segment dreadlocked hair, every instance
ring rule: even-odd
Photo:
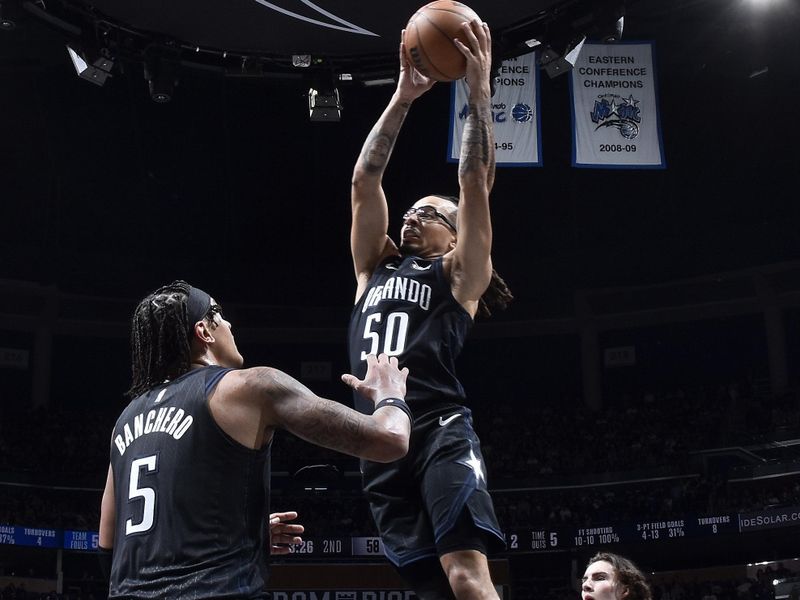
[[[491,279],[488,287],[479,300],[477,315],[481,317],[490,317],[493,310],[504,310],[514,298],[512,292],[503,278],[492,267]],[[459,197],[439,194],[433,194],[433,196],[449,201],[458,206],[459,202]]]
[[[189,371],[191,367],[189,326],[187,314],[187,301],[190,285],[184,281],[178,280],[156,290],[142,300],[135,310],[132,320],[131,347],[132,369],[132,384],[126,395],[131,398],[141,395],[167,379],[171,379]]]
[[[492,310],[504,310],[514,298],[510,289],[502,277],[492,268],[491,279],[489,286],[479,300],[478,315],[484,317],[488,317],[492,315]]]

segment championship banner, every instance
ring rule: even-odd
[[[491,100],[495,139],[496,166],[541,166],[541,139],[539,89],[539,70],[536,65],[535,52],[503,61],[495,80],[495,92]],[[451,115],[448,148],[448,162],[458,162],[460,154],[463,131],[468,113],[468,87],[464,78],[451,84]]]
[[[570,88],[572,103],[573,146],[572,163],[573,167],[642,168],[662,169],[666,166],[663,152],[653,57],[654,47],[652,42],[610,44],[585,44],[571,73]]]

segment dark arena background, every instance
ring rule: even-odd
[[[531,39],[562,55],[576,37],[606,40],[624,13],[623,41],[653,40],[666,169],[649,170],[576,169],[571,166],[569,75],[541,76],[542,167],[499,168],[492,196],[494,264],[517,296],[509,310],[477,323],[459,364],[487,459],[489,484],[509,548],[491,564],[504,599],[576,600],[585,561],[601,547],[630,556],[650,574],[656,600],[767,600],[799,597],[800,580],[800,214],[797,175],[800,164],[800,7],[795,0],[478,1],[470,4],[491,26],[497,59],[523,55]],[[129,382],[128,327],[135,302],[156,287],[180,277],[210,291],[224,306],[248,365],[276,365],[328,398],[351,402],[338,376],[346,370],[346,328],[354,290],[349,245],[349,177],[363,140],[394,90],[399,32],[418,5],[410,2],[199,0],[156,3],[133,0],[0,0],[0,598],[106,598],[95,554],[101,492],[108,463],[109,435]],[[360,491],[357,462],[278,433],[273,452],[273,510],[299,510],[307,541],[274,565],[271,586],[277,600],[398,600],[412,597],[389,569]],[[424,193],[457,193],[456,165],[446,162],[451,85],[441,82],[413,106],[384,180],[396,233],[405,208]],[[309,119],[308,88],[330,94],[336,87],[341,101],[332,120]]]

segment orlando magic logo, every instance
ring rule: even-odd
[[[527,104],[523,103],[517,103],[512,109],[512,118],[517,122],[527,122],[531,120],[533,116],[533,111],[531,107]]]
[[[629,140],[637,137],[639,133],[639,125],[641,121],[640,110],[636,105],[640,102],[631,95],[627,99],[614,94],[599,95],[590,114],[593,123],[597,123],[596,131],[602,127],[616,127],[622,137]]]

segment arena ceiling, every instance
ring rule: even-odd
[[[123,0],[4,0],[7,5],[18,4],[68,37],[89,62],[102,55],[113,60],[144,63],[162,58],[188,66],[221,70],[233,76],[267,74],[298,78],[311,72],[348,73],[357,81],[382,76],[396,69],[396,57],[400,31],[419,6],[418,2],[406,0],[386,2],[307,0],[177,0],[166,2]],[[532,51],[525,42],[534,38],[549,45],[565,46],[574,36],[587,35],[603,38],[615,31],[617,21],[626,11],[625,0],[536,0],[522,4],[505,0],[476,0],[470,4],[491,27],[495,38],[495,55],[498,60]],[[305,71],[298,70],[299,59]]]
[[[342,89],[343,109],[341,123],[308,123],[306,74],[314,70],[396,74],[398,33],[418,4],[409,2],[246,0],[93,0],[0,0],[4,17],[19,8],[17,28],[0,31],[0,201],[6,226],[0,241],[0,278],[52,284],[71,292],[133,297],[179,276],[236,301],[282,305],[347,305],[353,300],[348,247],[349,176],[360,145],[391,94],[392,87],[366,88],[356,83]],[[517,310],[536,315],[571,312],[575,289],[646,284],[800,258],[800,215],[793,174],[800,159],[800,121],[795,116],[800,89],[800,8],[789,0],[631,0],[625,3],[624,39],[655,41],[667,170],[649,172],[571,169],[568,77],[542,78],[543,168],[500,170],[494,188],[495,263],[518,295]],[[455,166],[445,163],[449,86],[439,84],[413,108],[384,182],[392,202],[392,229],[398,226],[402,207],[423,192],[453,193]],[[470,4],[491,24],[497,55],[519,53],[528,35],[556,43],[577,28],[601,33],[600,19],[588,19],[607,2],[479,0]],[[172,103],[152,103],[143,71],[149,52],[167,53],[184,66]],[[65,41],[90,54],[104,49],[114,61],[112,76],[102,88],[78,78],[67,54]],[[290,64],[294,53],[312,53],[320,62],[305,71]]]
[[[388,2],[353,0],[179,0],[142,2],[134,0],[93,0],[92,4],[100,13],[141,30],[153,32],[205,48],[266,54],[294,54],[309,53],[346,56],[390,53],[396,50],[399,30],[421,3],[417,0],[395,0]],[[556,0],[538,0],[524,3],[495,0],[476,0],[470,4],[493,27],[502,29],[566,2]]]

